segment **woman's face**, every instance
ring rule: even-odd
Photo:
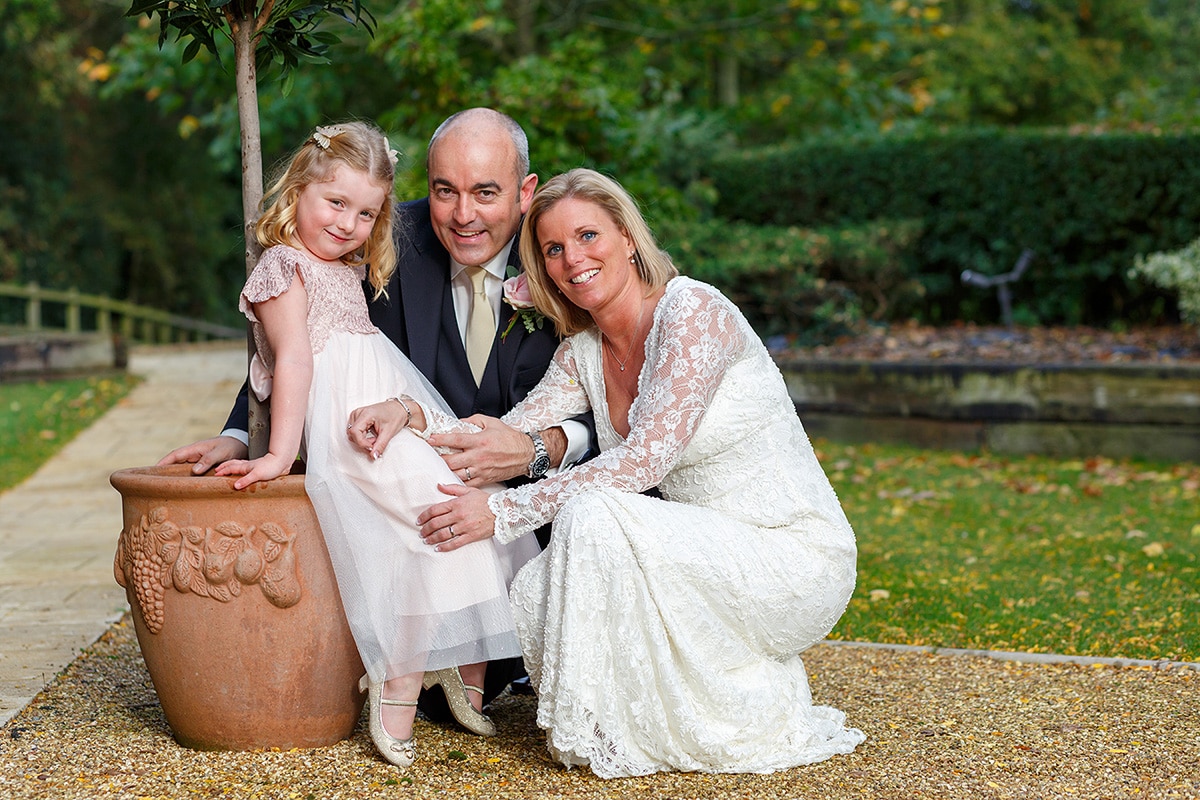
[[[641,297],[641,283],[635,266],[630,259],[635,249],[632,241],[605,210],[591,201],[571,197],[560,200],[541,215],[536,226],[537,237],[548,275],[568,301],[591,313],[602,309],[633,287]]]

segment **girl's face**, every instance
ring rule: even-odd
[[[376,183],[367,172],[353,169],[343,164],[336,168],[330,180],[306,185],[297,198],[295,219],[297,234],[303,247],[318,260],[328,263],[340,263],[341,258],[356,251],[365,244],[388,197],[387,188]]]
[[[633,288],[638,288],[637,296],[641,296],[639,274],[629,258],[634,250],[633,243],[603,208],[588,200],[569,197],[560,200],[542,214],[537,223],[537,235],[548,275],[567,299],[579,307],[592,313],[625,296]]]

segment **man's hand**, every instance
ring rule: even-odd
[[[229,436],[218,436],[175,449],[162,458],[157,465],[162,466],[183,463],[193,463],[192,472],[198,476],[227,461],[246,459],[248,455],[248,447],[237,439]]]
[[[442,455],[449,468],[469,486],[478,487],[507,480],[525,474],[533,455],[533,445],[529,437],[495,418],[482,415],[475,415],[464,420],[481,428],[478,433],[448,433],[431,435],[428,441],[432,446],[449,448],[453,451]]]
[[[429,442],[432,446],[451,448],[452,452],[443,455],[443,459],[452,471],[469,486],[480,487],[526,475],[530,463],[534,457],[534,447],[530,437],[493,417],[475,415],[464,420],[481,428],[478,433],[451,433],[430,435]],[[566,446],[566,439],[560,428],[555,427],[542,432],[553,466],[559,466]]]

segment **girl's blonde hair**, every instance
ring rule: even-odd
[[[387,187],[387,196],[368,239],[359,250],[344,257],[342,261],[350,266],[367,265],[367,276],[377,298],[385,293],[385,288],[396,267],[396,254],[392,231],[394,173],[396,156],[383,133],[374,125],[361,121],[351,121],[318,128],[292,156],[264,196],[264,211],[255,228],[256,239],[264,248],[282,244],[295,247],[299,242],[296,227],[296,205],[300,194],[308,185],[331,180],[338,165],[344,165],[367,174],[380,185]]]
[[[622,232],[631,238],[635,247],[634,260],[640,279],[652,290],[659,288],[679,274],[669,255],[659,247],[651,231],[628,192],[614,179],[590,169],[578,168],[554,177],[538,190],[524,219],[519,239],[521,262],[525,272],[535,307],[554,322],[560,336],[570,336],[594,325],[590,314],[565,298],[547,274],[542,248],[537,236],[537,226],[540,218],[562,199],[575,198],[593,203],[606,212]]]

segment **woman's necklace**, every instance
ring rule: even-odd
[[[643,298],[639,311],[638,321],[632,338],[631,343],[624,360],[620,359],[613,348],[611,341],[604,334],[602,330],[600,334],[603,342],[607,343],[609,353],[618,364],[620,371],[624,372],[626,369],[626,364],[630,358],[635,347],[636,347],[641,328],[645,305],[645,302]]]

